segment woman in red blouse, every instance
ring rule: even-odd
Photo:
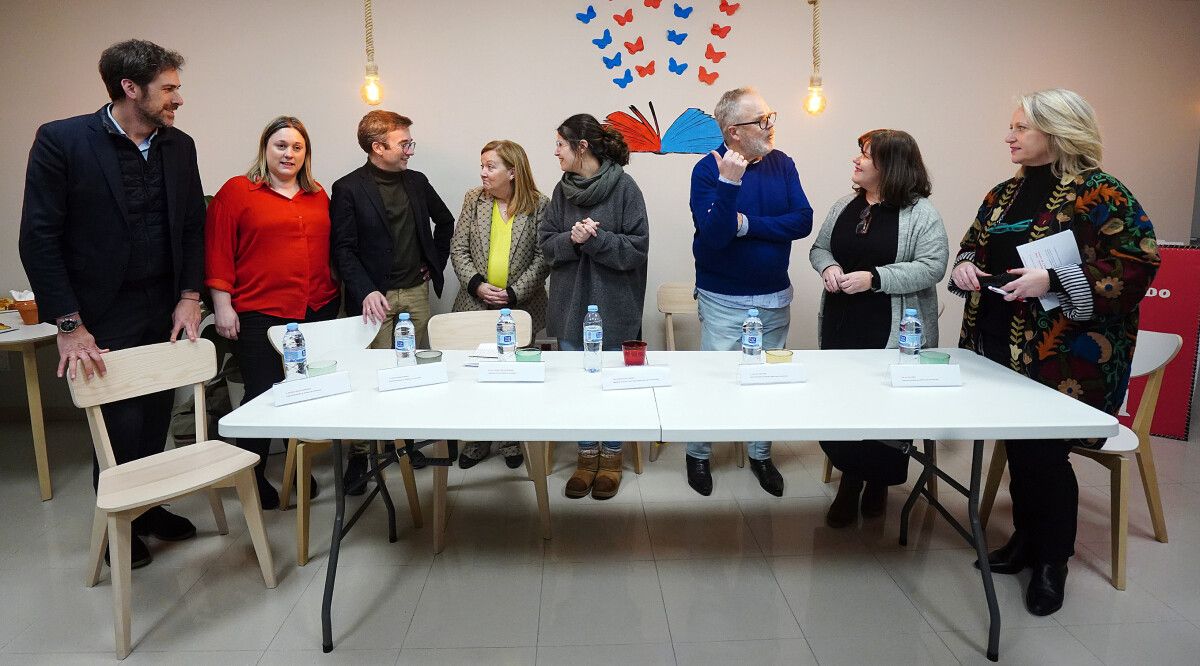
[[[338,289],[330,270],[328,195],[312,177],[310,141],[304,125],[294,117],[281,116],[271,121],[262,132],[256,158],[247,174],[227,180],[208,206],[206,230],[206,285],[212,289],[217,333],[235,342],[235,349],[245,384],[245,402],[256,397],[284,378],[281,358],[267,339],[267,329],[278,324],[334,319],[339,309]],[[270,439],[238,438],[237,445],[261,456],[255,470],[263,509],[278,507],[278,492],[265,480],[264,472]]]

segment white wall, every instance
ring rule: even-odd
[[[804,0],[745,0],[733,18],[717,14],[717,0],[691,1],[696,11],[688,22],[666,21],[667,0],[657,14],[634,1],[516,2],[375,0],[376,49],[388,107],[414,118],[419,150],[411,165],[424,172],[456,213],[464,191],[477,183],[478,148],[491,138],[512,138],[527,147],[540,187],[549,193],[560,174],[552,154],[553,129],[572,112],[601,115],[654,100],[663,129],[688,105],[710,110],[723,89],[755,84],[779,112],[778,147],[794,157],[819,223],[834,200],[848,191],[849,162],[859,133],[878,126],[906,129],[918,138],[934,180],[934,202],[943,214],[952,243],[962,236],[986,190],[1013,172],[1002,139],[1018,92],[1059,85],[1078,90],[1096,106],[1105,138],[1106,168],[1126,182],[1145,205],[1162,239],[1187,239],[1197,171],[1194,149],[1200,139],[1200,3],[1193,0],[905,0],[827,0],[823,4],[823,73],[830,102],[824,116],[808,117],[800,108],[810,68],[810,13]],[[318,179],[327,185],[364,160],[354,138],[356,122],[367,109],[357,96],[364,62],[360,3],[321,1],[0,2],[0,77],[6,94],[0,117],[0,289],[26,284],[16,248],[26,155],[37,126],[48,120],[94,111],[106,100],[94,63],[105,46],[133,35],[150,39],[186,55],[179,126],[196,138],[205,190],[214,193],[225,179],[244,170],[264,122],[281,112],[301,117],[311,132]],[[628,169],[646,193],[652,232],[645,336],[659,346],[663,336],[652,293],[659,282],[693,279],[687,194],[693,156],[638,154]],[[658,73],[621,91],[610,82],[589,39],[613,23],[607,14],[633,6],[636,20],[616,36],[645,33],[648,54],[656,55]],[[810,238],[794,244],[792,275],[796,290],[790,345],[815,347],[815,312],[820,283],[806,262]],[[716,86],[701,86],[693,76],[710,23],[718,19],[734,28],[718,48],[729,51]],[[684,78],[666,74],[665,25],[687,29],[691,68]],[[962,305],[948,298],[941,343],[953,345]],[[0,372],[0,407],[19,393],[19,372]],[[602,15],[588,27],[573,18],[590,2]],[[447,309],[457,287],[451,272],[441,309]],[[685,331],[680,345],[695,344],[694,331]]]

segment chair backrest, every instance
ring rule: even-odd
[[[496,310],[479,310],[438,314],[431,318],[428,325],[428,334],[431,348],[442,350],[475,350],[481,343],[496,342],[496,326],[499,315]],[[527,347],[532,341],[532,318],[526,310],[511,310],[517,329],[517,347]]]
[[[657,291],[657,307],[660,313],[664,314],[666,333],[666,349],[673,352],[676,348],[675,341],[673,315],[678,314],[692,314],[697,312],[697,303],[695,297],[695,283],[670,282],[661,284]]]
[[[1131,378],[1149,375],[1139,403],[1137,413],[1131,425],[1134,432],[1138,433],[1140,438],[1149,434],[1166,367],[1181,349],[1182,339],[1180,335],[1150,331],[1138,331],[1134,356],[1131,363]]]
[[[211,341],[200,338],[195,341],[166,342],[105,353],[103,357],[107,372],[103,377],[97,374],[88,380],[81,371],[68,384],[74,405],[86,409],[98,461],[102,470],[116,465],[100,406],[112,402],[192,385],[195,405],[197,442],[206,440],[207,413],[204,400],[203,383],[216,374],[215,347]]]
[[[361,316],[350,316],[326,321],[300,323],[299,327],[304,336],[308,359],[313,360],[325,358],[341,350],[354,349],[366,349],[374,339],[380,327],[380,323],[365,322]],[[273,347],[281,354],[283,336],[286,330],[286,324],[269,327],[267,335]]]

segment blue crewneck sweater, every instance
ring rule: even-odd
[[[721,182],[716,159],[709,153],[695,165],[692,174],[690,204],[695,230],[693,249],[696,266],[696,284],[698,288],[719,294],[738,296],[769,294],[783,290],[790,286],[788,270],[792,241],[807,236],[812,228],[813,211],[805,195],[793,160],[780,150],[773,150],[756,163],[749,165],[739,186]],[[743,236],[737,237],[737,212],[745,214],[748,220],[748,232]],[[722,155],[728,150],[723,144],[717,151]]]

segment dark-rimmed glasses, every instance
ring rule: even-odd
[[[755,120],[740,123],[736,123],[730,126],[757,125],[761,130],[768,130],[774,126],[777,118],[777,112],[771,112]]]
[[[869,231],[872,216],[873,206],[868,204],[859,214],[859,221],[855,229],[855,233],[858,235],[866,235]]]

